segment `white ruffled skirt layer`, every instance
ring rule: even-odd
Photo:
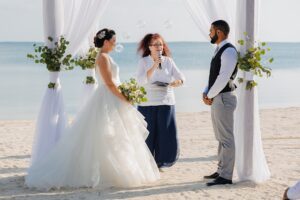
[[[155,162],[145,142],[148,133],[143,116],[132,106],[120,100],[109,91],[104,85],[100,85],[91,97],[88,102],[81,110],[70,127],[50,153],[43,159],[29,168],[25,181],[27,186],[42,189],[46,189],[66,187],[95,187],[99,186],[107,187],[111,186],[122,187],[136,187],[159,179],[159,172]]]

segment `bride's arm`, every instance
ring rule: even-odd
[[[111,71],[110,68],[110,64],[108,59],[109,59],[106,55],[102,54],[100,54],[97,60],[97,67],[99,67],[101,75],[105,84],[106,84],[109,90],[116,96],[122,100],[128,102],[126,98],[123,95],[118,89],[115,83],[113,82],[112,77]]]

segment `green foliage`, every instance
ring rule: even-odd
[[[88,84],[95,84],[96,80],[95,81],[94,77],[90,76],[87,76],[86,79],[85,83]]]
[[[34,54],[27,54],[28,59],[33,59],[35,63],[40,64],[38,63],[46,64],[48,70],[52,72],[55,72],[63,70],[61,69],[67,70],[71,70],[75,67],[73,65],[74,61],[71,54],[65,55],[66,50],[69,43],[62,35],[57,43],[53,41],[53,38],[49,37],[48,38],[49,41],[53,43],[54,42],[54,48],[50,48],[46,45],[38,46],[36,44],[32,45],[34,46]]]
[[[265,58],[266,54],[270,51],[270,48],[267,48],[265,42],[255,42],[251,47],[247,49],[246,53],[243,56],[239,51],[238,54],[238,68],[244,71],[253,73],[255,75],[261,77],[265,76],[270,78],[271,74],[271,69],[265,65],[270,64],[275,60],[272,58]],[[257,86],[257,82],[253,81],[248,81],[246,85],[246,89],[250,89],[250,91],[253,87]],[[238,40],[238,42],[241,46],[245,45],[246,42],[243,40]],[[243,78],[239,78],[237,82],[243,82]],[[245,35],[247,36],[246,32]],[[246,41],[249,42],[251,41]]]
[[[256,82],[253,80],[249,81],[247,81],[246,88],[247,90],[251,90],[253,87],[257,86],[257,82]]]
[[[118,88],[120,91],[127,99],[129,101],[133,104],[139,104],[147,101],[146,95],[147,93],[144,87],[139,86],[134,78],[131,78],[129,82],[125,82],[121,84]]]
[[[94,69],[95,67],[96,57],[98,53],[98,49],[96,48],[91,47],[88,51],[86,55],[77,57],[74,61],[76,65],[81,67],[83,71],[84,70],[89,69]],[[87,76],[85,82],[87,84],[95,84],[96,82],[96,80],[91,76]]]
[[[96,58],[98,51],[98,49],[91,47],[85,56],[81,56],[75,59],[75,64],[79,66],[84,70],[87,69],[91,69],[95,68],[95,64]]]
[[[50,82],[48,85],[48,88],[53,89],[55,88],[55,83]]]

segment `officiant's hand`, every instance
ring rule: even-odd
[[[157,56],[155,57],[154,58],[154,64],[155,68],[158,68],[160,63],[162,63],[162,59]]]
[[[147,72],[147,77],[149,80],[152,76],[155,70],[159,68],[159,63],[161,63],[161,59],[158,58],[158,57],[154,57],[152,58],[154,63],[153,64]]]
[[[204,92],[203,94],[203,102],[207,105],[212,105],[213,99],[208,98],[206,94]]]
[[[181,80],[176,80],[172,82],[169,84],[169,85],[173,87],[178,87],[182,85],[183,83],[183,81]]]

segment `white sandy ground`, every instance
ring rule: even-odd
[[[181,149],[180,158],[176,165],[162,173],[160,181],[139,188],[125,189],[110,188],[105,190],[101,189],[81,188],[81,189],[40,192],[27,189],[24,185],[24,176],[29,163],[32,142],[34,130],[34,121],[19,120],[17,121],[0,121],[0,199],[41,199],[45,200],[60,199],[64,200],[71,199],[141,199],[145,200],[168,199],[270,199],[281,199],[282,194],[286,187],[293,184],[300,179],[300,108],[292,107],[291,108],[271,109],[261,111],[261,125],[264,148],[267,159],[272,175],[271,179],[259,185],[249,182],[237,182],[237,178],[235,174],[233,185],[209,187],[205,186],[206,181],[202,179],[203,175],[209,174],[215,170],[216,164],[216,154],[217,144],[214,137],[209,112],[193,113],[177,113],[177,121],[179,129],[179,138]]]

